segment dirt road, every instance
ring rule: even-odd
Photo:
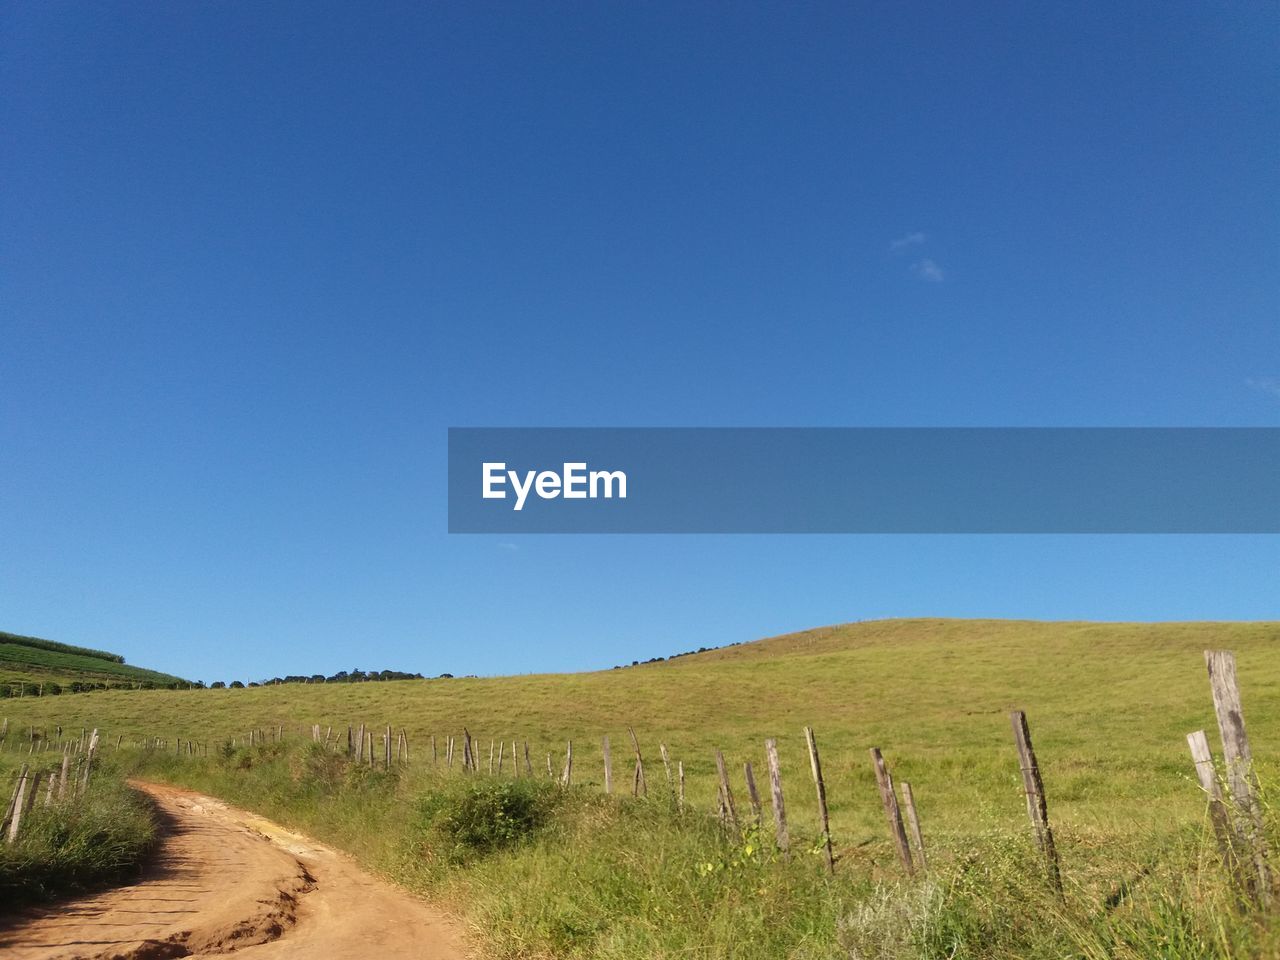
[[[245,960],[401,960],[464,960],[461,938],[445,917],[406,892],[370,876],[345,857],[302,836],[209,797],[166,786],[137,783],[156,803],[163,822],[164,840],[153,865],[136,883],[25,916],[16,925],[0,928],[0,955],[10,960],[136,960],[213,956],[230,953]]]

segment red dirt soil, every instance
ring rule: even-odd
[[[158,960],[182,957],[207,957],[231,953],[246,960],[362,960],[366,959],[465,960],[461,936],[445,916],[407,892],[367,874],[344,856],[309,839],[209,797],[161,784],[133,783],[155,801],[165,832],[154,862],[137,882],[55,907],[26,912],[0,930],[0,954],[8,960]]]

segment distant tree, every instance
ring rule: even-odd
[[[244,689],[245,686],[244,683],[238,680],[234,680],[229,684],[230,688],[235,689]]]
[[[209,686],[210,689],[224,689],[226,686],[225,682],[221,681],[213,681]]]

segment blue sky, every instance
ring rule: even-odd
[[[132,661],[207,680],[356,668],[489,673],[589,668],[843,620],[923,614],[1113,619],[1280,618],[1280,537],[462,537],[445,534],[445,429],[473,425],[1280,425],[1280,17],[1274,4],[989,5],[980,11],[951,4],[308,4],[7,4],[0,13],[0,271],[0,628],[120,650]]]

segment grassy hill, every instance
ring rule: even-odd
[[[202,763],[166,755],[163,776],[225,794],[318,834],[412,886],[456,898],[486,938],[523,937],[489,945],[510,957],[560,955],[560,923],[575,931],[564,954],[584,957],[701,955],[698,944],[716,943],[709,957],[934,956],[935,952],[832,953],[854,916],[869,929],[903,923],[897,900],[883,902],[884,917],[858,914],[871,897],[916,897],[923,888],[876,892],[898,877],[867,750],[879,745],[898,781],[910,780],[943,886],[932,892],[949,906],[930,923],[956,924],[957,957],[1252,957],[1280,947],[1280,936],[1248,920],[1217,920],[1232,902],[1219,881],[1184,735],[1202,727],[1220,751],[1202,651],[1216,647],[1235,651],[1250,737],[1264,787],[1280,778],[1280,623],[1097,623],[916,619],[856,623],[816,629],[633,667],[590,673],[178,691],[8,701],[3,710],[17,726],[97,726],[114,736],[241,742],[239,761]],[[632,769],[627,727],[634,727],[644,749],[651,791],[666,794],[658,743],[686,765],[689,808],[707,814],[715,810],[714,750],[724,750],[742,810],[746,808],[741,764],[749,759],[762,779],[765,737],[778,737],[793,836],[809,849],[819,830],[802,729],[813,725],[822,751],[840,883],[824,887],[810,857],[749,872],[740,849],[708,853],[707,838],[631,812],[620,823],[591,805],[564,822],[571,836],[444,880],[420,833],[424,791],[431,791],[430,739],[472,731],[485,767],[491,739],[529,741],[536,772],[545,777],[547,752],[559,771],[567,740],[574,740],[574,779],[587,798],[599,796],[602,735],[611,737],[615,788],[627,793]],[[342,774],[296,753],[274,759],[243,753],[244,732],[283,725],[299,748],[313,722],[339,733],[362,722],[406,729],[415,755],[413,769],[388,781]],[[1037,897],[1025,803],[1007,715],[1015,707],[1029,716],[1069,892],[1069,910]],[[666,928],[649,923],[658,894],[674,902]],[[611,941],[595,925],[599,915],[615,917]]]
[[[25,696],[31,696],[43,687],[46,693],[55,689],[66,691],[81,687],[154,685],[166,687],[187,682],[177,677],[125,664],[122,655],[0,631],[0,697],[17,695],[16,685],[22,684]]]
[[[211,740],[243,735],[249,728],[319,724],[341,730],[360,723],[404,727],[421,757],[432,736],[461,735],[464,724],[486,747],[490,738],[527,740],[545,768],[545,752],[562,753],[567,739],[576,741],[580,777],[599,780],[599,739],[610,734],[616,758],[626,756],[627,726],[635,727],[653,764],[661,740],[689,769],[691,792],[712,796],[713,749],[720,748],[730,760],[763,766],[763,739],[778,736],[787,763],[798,776],[804,769],[802,726],[814,725],[832,779],[833,822],[856,836],[881,830],[866,748],[880,745],[900,776],[913,782],[935,830],[970,827],[975,816],[1014,820],[1022,811],[1007,715],[1014,707],[1027,710],[1058,819],[1121,831],[1140,827],[1155,813],[1182,821],[1199,815],[1199,797],[1187,787],[1186,732],[1215,725],[1201,651],[1210,647],[1236,650],[1256,755],[1273,756],[1280,743],[1280,623],[1207,623],[1121,624],[922,619],[877,621],[822,628],[635,667],[590,673],[157,692],[143,700],[111,692],[90,699],[34,701],[5,708],[26,722],[100,725],[114,733]]]

